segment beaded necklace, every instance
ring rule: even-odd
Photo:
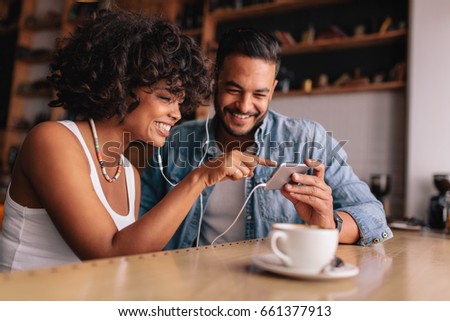
[[[102,158],[99,145],[98,138],[94,121],[91,117],[89,120],[91,128],[93,135],[95,147],[97,158],[101,168],[102,173],[105,179],[110,183],[116,181],[119,177],[121,173],[123,165],[124,160],[123,159],[123,154],[120,155],[120,158],[118,162],[117,169],[115,174],[111,179],[109,176],[106,171],[106,169],[104,165],[104,162]]]

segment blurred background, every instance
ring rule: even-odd
[[[148,0],[85,1],[64,0],[0,0],[0,194],[4,196],[9,180],[9,175],[23,139],[33,125],[49,119],[56,120],[70,117],[60,109],[50,109],[47,105],[54,94],[46,81],[48,66],[56,39],[72,32],[83,18],[98,10],[115,5],[127,9],[138,10],[148,14],[162,14],[179,25],[185,33],[193,37],[213,61],[219,37],[230,27],[253,27],[274,33],[282,47],[282,66],[278,78],[279,84],[270,108],[291,117],[312,119],[322,124],[337,140],[342,142],[349,156],[348,161],[360,178],[367,182],[376,196],[383,201],[389,220],[413,219],[420,223],[429,224],[433,198],[439,193],[434,184],[435,173],[447,179],[450,172],[450,146],[440,140],[450,136],[450,92],[447,77],[450,73],[450,1],[446,0]],[[185,119],[205,118],[211,109],[204,107]]]

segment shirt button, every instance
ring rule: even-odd
[[[383,238],[387,238],[388,234],[385,232],[383,232],[382,235]]]
[[[252,218],[251,214],[250,216],[249,214],[247,217],[247,220],[251,220]]]
[[[373,243],[376,243],[374,244],[379,243],[379,239],[378,238],[374,238],[376,239],[373,239]]]
[[[203,191],[202,194],[204,196],[206,196],[207,192],[206,194],[206,191]]]

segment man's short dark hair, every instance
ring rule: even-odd
[[[225,58],[231,55],[243,55],[248,57],[262,59],[268,62],[276,64],[276,74],[277,74],[280,66],[281,56],[281,50],[278,42],[272,34],[250,28],[235,28],[227,31],[222,37],[219,43],[216,59],[216,75],[222,68]]]

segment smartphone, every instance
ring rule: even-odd
[[[287,183],[291,182],[291,178],[290,178],[293,173],[297,173],[306,174],[310,168],[306,164],[287,163],[282,163],[275,171],[271,176],[267,182],[263,190],[269,190],[280,189]]]

